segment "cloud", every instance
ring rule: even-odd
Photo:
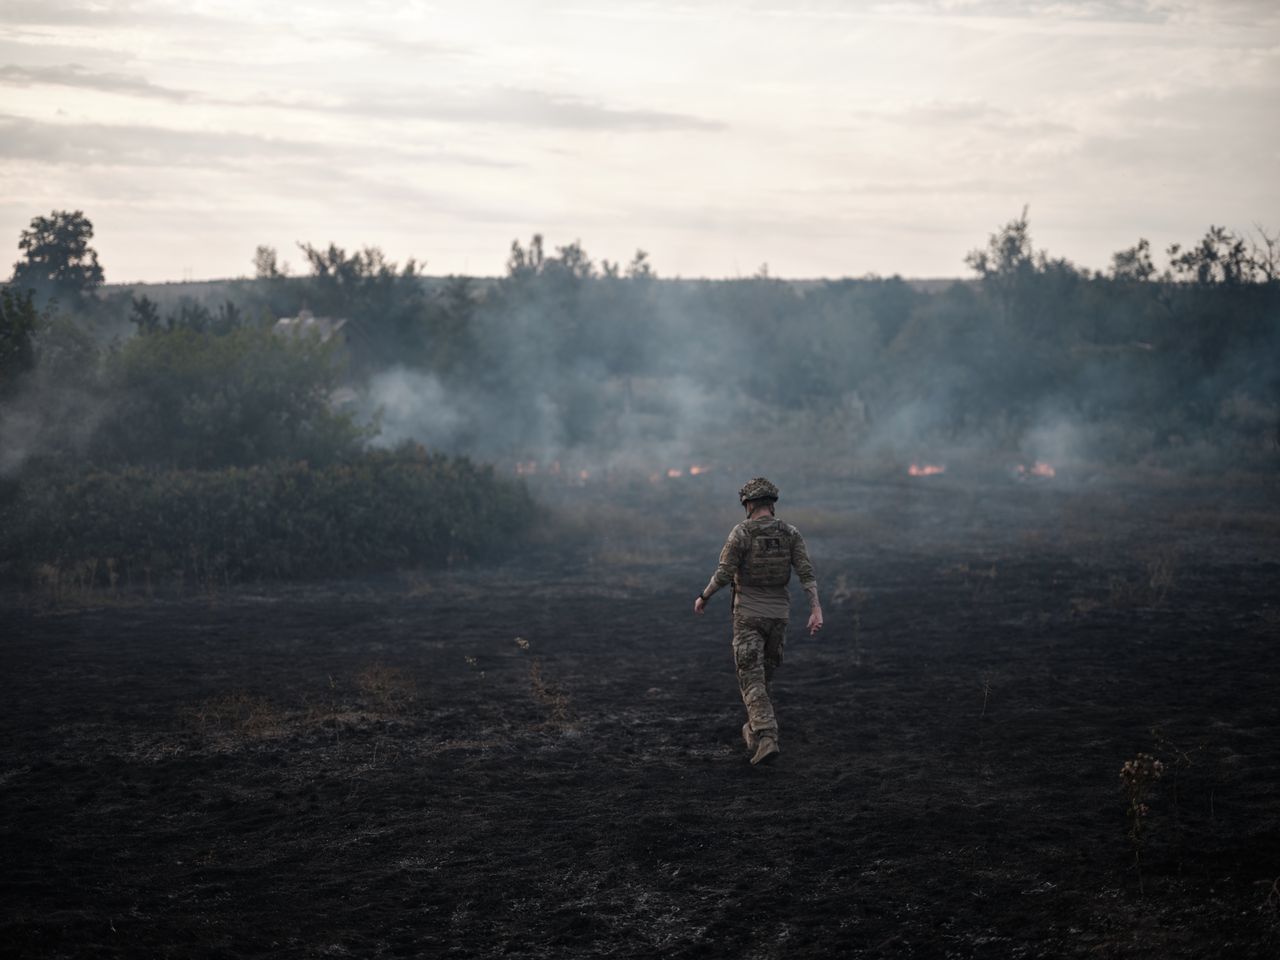
[[[644,109],[623,109],[575,97],[531,89],[499,88],[471,94],[427,94],[417,97],[379,93],[360,99],[328,103],[306,99],[292,100],[280,99],[234,100],[158,85],[141,76],[88,70],[77,63],[40,67],[0,66],[0,84],[19,87],[52,85],[164,100],[176,103],[195,102],[234,107],[269,107],[282,110],[326,113],[357,117],[407,119],[473,124],[494,124],[538,128],[626,131],[718,131],[726,126],[722,123],[684,114]]]
[[[217,166],[252,160],[300,160],[336,169],[343,165],[345,156],[361,152],[360,148],[338,148],[323,142],[272,137],[225,131],[196,131],[144,125],[119,125],[88,123],[54,123],[0,114],[0,159],[32,160],[46,163],[92,166]],[[511,162],[447,150],[411,146],[389,152],[414,163],[450,164],[506,170],[517,165]],[[381,156],[389,154],[386,144],[374,144],[367,149]]]
[[[190,92],[159,86],[141,77],[117,73],[106,73],[89,71],[77,63],[40,67],[23,67],[9,64],[0,68],[0,84],[26,88],[35,85],[61,86],[161,99],[174,102],[184,102],[194,98]]]
[[[1045,116],[1001,108],[981,99],[943,100],[934,99],[878,109],[860,109],[849,114],[855,122],[853,128],[844,123],[836,128],[863,130],[868,123],[926,132],[932,137],[940,131],[970,131],[1016,138],[1022,141],[1074,135],[1079,132],[1075,126]]]
[[[103,6],[57,0],[9,0],[4,5],[4,20],[10,24],[62,26],[121,21],[128,18],[128,14]]]
[[[107,165],[172,166],[237,158],[283,157],[317,149],[317,144],[228,132],[191,131],[139,125],[115,125],[88,123],[50,123],[9,115],[0,115],[0,157],[66,164]]]
[[[912,2],[892,2],[879,5],[881,12],[987,18],[1006,18],[1013,19],[1047,17],[1068,20],[1096,20],[1130,22],[1162,22],[1167,16],[1165,8],[1170,5],[1150,0],[912,0]]]
[[[123,3],[79,2],[75,0],[3,0],[3,20],[5,26],[27,26],[61,28],[90,26],[95,27],[152,27],[171,26],[187,31],[198,32],[215,23],[230,25],[232,20],[220,20],[192,9],[192,4],[174,4],[129,2]]]
[[[538,128],[623,131],[718,131],[726,128],[724,123],[691,115],[653,110],[615,107],[571,96],[530,89],[497,88],[471,94],[441,94],[431,91],[415,98],[376,96],[327,104],[313,101],[262,101],[263,105],[284,109],[316,111],[362,117],[408,119],[475,124],[491,124]]]

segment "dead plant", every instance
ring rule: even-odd
[[[192,718],[200,731],[229,733],[255,738],[268,736],[281,730],[286,720],[284,712],[263,698],[240,692],[207,699],[192,710]]]
[[[1171,773],[1170,793],[1175,816],[1179,814],[1181,801],[1179,779],[1181,774],[1194,766],[1197,758],[1208,747],[1208,741],[1202,741],[1193,746],[1186,747],[1171,740],[1160,726],[1153,726],[1150,731],[1155,744],[1155,748],[1161,755],[1173,758],[1168,766]]]
[[[1261,910],[1273,927],[1280,927],[1280,876],[1271,882]]]
[[[407,670],[376,662],[355,675],[356,686],[372,703],[381,713],[400,713],[406,711],[415,699],[417,688],[416,683]]]
[[[1144,892],[1141,855],[1147,836],[1147,820],[1150,810],[1147,800],[1153,787],[1163,777],[1164,763],[1149,754],[1139,752],[1135,758],[1124,762],[1120,772],[1120,779],[1127,803],[1126,815],[1129,827],[1127,833],[1134,855],[1134,867],[1138,876],[1140,892]]]
[[[1165,602],[1176,580],[1176,552],[1165,548],[1151,557],[1143,565],[1141,572],[1132,578],[1115,575],[1111,577],[1109,585],[1109,604],[1114,608],[1147,607],[1159,606]]]
[[[560,685],[549,680],[544,675],[540,658],[534,657],[530,665],[530,682],[533,698],[547,710],[547,725],[553,728],[562,730],[570,727],[569,696]]]

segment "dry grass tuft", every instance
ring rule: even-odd
[[[257,738],[282,734],[289,718],[286,712],[263,698],[240,692],[231,694],[210,698],[204,701],[192,711],[192,718],[199,729],[205,732],[222,732]]]
[[[404,668],[390,667],[380,662],[367,667],[355,676],[356,686],[372,703],[379,711],[387,713],[401,713],[406,711],[416,698],[417,686],[412,676]]]
[[[1119,609],[1137,607],[1154,607],[1164,603],[1176,581],[1176,552],[1171,548],[1165,548],[1146,561],[1141,572],[1132,578],[1115,575],[1110,578],[1108,602],[1111,607]]]
[[[530,665],[530,683],[533,698],[546,709],[548,717],[547,726],[561,730],[569,729],[572,725],[569,710],[569,696],[560,686],[544,676],[540,659],[534,658]]]
[[[1102,601],[1088,597],[1074,597],[1070,599],[1071,616],[1074,618],[1084,618],[1102,606]]]

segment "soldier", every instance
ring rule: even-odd
[[[769,687],[775,670],[781,663],[789,612],[788,584],[793,566],[808,598],[811,612],[806,625],[811,637],[824,626],[815,573],[798,529],[774,517],[774,505],[778,498],[778,488],[765,478],[753,478],[738,493],[748,517],[732,529],[723,548],[715,573],[694,604],[694,612],[701,616],[711,595],[732,582],[733,649],[741,693],[748,718],[741,731],[754,765],[769,762],[779,754],[777,725]]]

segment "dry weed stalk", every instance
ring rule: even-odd
[[[409,672],[402,668],[390,667],[383,663],[377,662],[358,673],[355,678],[357,688],[370,699],[380,711],[397,713],[406,711],[415,698],[417,690],[416,684]]]
[[[1115,574],[1110,578],[1109,597],[1110,605],[1115,608],[1160,606],[1166,600],[1176,580],[1176,553],[1171,549],[1163,549],[1145,563],[1142,573],[1133,580]]]
[[[1272,926],[1280,926],[1280,877],[1277,877],[1271,884],[1268,890],[1266,898],[1261,909],[1268,916]]]
[[[943,568],[940,572],[942,576],[947,578],[958,577],[970,595],[970,600],[975,602],[983,600],[994,592],[998,573],[996,564],[992,562],[987,567],[974,566],[966,561]]]
[[[241,692],[207,699],[193,711],[193,718],[202,731],[212,728],[251,737],[262,737],[280,729],[284,720],[284,713],[264,699]]]
[[[558,684],[547,680],[543,675],[541,659],[535,658],[530,663],[530,681],[532,693],[535,699],[548,710],[548,725],[558,729],[564,729],[570,726],[568,705],[569,697]]]
[[[1146,801],[1152,788],[1163,775],[1164,765],[1161,761],[1146,753],[1138,753],[1135,758],[1124,763],[1120,772],[1120,778],[1127,800],[1128,837],[1134,852],[1134,866],[1138,875],[1140,892],[1145,892],[1141,864],[1141,852],[1146,839],[1147,818],[1151,811]]]
[[[1084,597],[1075,597],[1070,599],[1071,615],[1074,618],[1083,618],[1101,606],[1101,601],[1092,598]]]
[[[94,557],[58,565],[47,563],[37,565],[32,576],[36,595],[52,605],[73,607],[118,605],[130,602],[129,597],[121,595],[122,563],[114,557],[102,558]]]
[[[1171,772],[1171,792],[1173,809],[1176,817],[1180,809],[1179,775],[1195,765],[1195,758],[1207,748],[1209,741],[1203,741],[1188,749],[1177,744],[1169,738],[1161,727],[1155,726],[1150,729],[1157,750],[1163,755],[1172,757]]]

